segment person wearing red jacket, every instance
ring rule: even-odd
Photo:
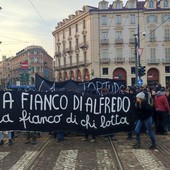
[[[166,135],[167,133],[165,129],[166,121],[167,113],[170,113],[170,107],[166,96],[165,95],[165,88],[161,88],[161,90],[157,92],[155,97],[154,98],[154,106],[156,111],[157,117],[157,123],[156,130],[156,134]]]

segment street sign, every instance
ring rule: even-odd
[[[140,88],[143,84],[143,81],[144,80],[140,79],[138,81],[138,85]]]
[[[137,48],[138,55],[141,56],[143,51],[143,48]]]
[[[23,63],[22,61],[21,68],[24,69],[28,69],[28,63],[29,62],[25,61]]]

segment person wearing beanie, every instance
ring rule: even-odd
[[[138,120],[137,121],[136,128],[135,126],[136,140],[136,144],[134,146],[135,150],[136,149],[140,148],[140,133],[142,125],[144,124],[147,130],[151,140],[152,145],[148,148],[151,149],[155,149],[156,147],[156,143],[153,131],[152,130],[152,109],[151,107],[145,99],[145,93],[143,92],[141,92],[136,95],[136,101],[135,106]]]

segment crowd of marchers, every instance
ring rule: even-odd
[[[127,139],[130,141],[135,134],[136,143],[132,146],[135,148],[141,148],[141,132],[144,132],[148,134],[151,140],[151,144],[150,149],[154,149],[156,148],[156,144],[155,135],[167,135],[170,130],[170,90],[167,86],[167,88],[163,87],[159,84],[156,85],[151,87],[144,85],[141,87],[131,86],[125,87],[121,87],[120,91],[121,95],[125,95],[129,93],[133,94],[134,96],[133,102],[135,103],[134,108],[134,113],[132,117],[133,121],[132,120],[133,124],[131,127],[131,131],[127,134]],[[41,133],[31,132],[26,132],[26,140],[25,144],[32,143],[32,144],[36,144],[37,135],[39,138],[40,134]],[[64,132],[60,130],[53,133],[58,142],[64,141],[65,139],[65,132]],[[88,141],[92,143],[96,141],[96,136],[94,135],[84,134],[83,141]],[[14,133],[13,131],[9,131],[7,132],[8,138],[8,144],[11,145],[13,144]],[[0,131],[0,145],[4,145],[4,132]],[[106,88],[101,89],[101,95],[107,95],[110,91]],[[86,93],[96,95],[95,90],[89,89],[88,89],[84,92]],[[114,140],[117,140],[116,135],[112,134],[108,136]]]

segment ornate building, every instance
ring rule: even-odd
[[[40,46],[29,46],[15,54],[17,55],[16,56],[8,58],[4,57],[2,61],[0,63],[0,73],[1,85],[1,89],[3,89],[7,87],[7,85],[33,85],[35,82],[35,73],[37,73],[43,77],[49,80],[53,80],[53,58]]]
[[[147,0],[143,1],[133,0],[128,0],[124,6],[122,0],[116,0],[111,4],[104,0],[98,3],[98,7],[87,6],[83,6],[82,10],[77,10],[74,15],[70,15],[56,26],[55,30],[53,33],[55,40],[55,79],[58,81],[63,81],[69,79],[73,79],[79,81],[85,81],[97,77],[106,78],[121,79],[126,80],[127,85],[135,84],[136,65],[146,66],[146,75],[142,77],[143,83],[151,85],[157,83],[161,83],[163,86],[170,85],[170,11],[170,0]],[[142,51],[142,54],[137,53],[136,47]]]

